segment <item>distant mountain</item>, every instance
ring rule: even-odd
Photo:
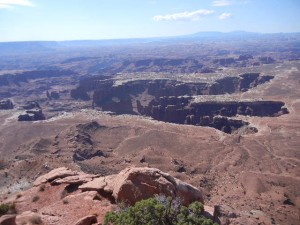
[[[246,36],[261,35],[261,33],[250,32],[242,31],[223,32],[222,32],[213,31],[211,32],[200,32],[189,35],[185,35],[182,37],[195,37],[199,38],[214,37],[229,37],[242,36]]]
[[[200,32],[189,35],[186,35],[182,37],[192,38],[190,37],[199,38],[213,37],[224,38],[244,38],[263,37],[276,37],[300,35],[300,33],[299,32],[291,33],[262,33],[256,32],[238,31],[234,31],[230,32]]]
[[[200,32],[189,35],[186,35],[182,36],[182,38],[187,39],[199,40],[212,39],[244,39],[258,37],[258,38],[263,36],[267,34],[265,34],[253,32],[239,31],[234,31],[230,32]]]
[[[226,40],[230,39],[235,40],[259,39],[282,38],[290,38],[299,37],[300,33],[274,33],[272,34],[241,31],[235,31],[226,33],[222,32],[213,31],[211,32],[200,32],[192,34],[179,36],[148,38],[117,39],[103,40],[84,40],[62,41],[40,41],[18,42],[0,42],[0,55],[13,54],[21,54],[41,52],[49,52],[54,51],[60,49],[81,48],[92,48],[106,46],[121,46],[141,44],[158,44],[175,43],[187,41],[209,41]]]
[[[26,53],[38,52],[53,51],[53,47],[57,47],[57,42],[51,41],[52,42],[46,41],[33,41],[31,42],[0,42],[0,54],[3,53],[1,54],[8,53],[6,54],[13,53]]]

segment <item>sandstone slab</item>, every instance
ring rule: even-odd
[[[44,183],[53,181],[54,180],[60,178],[64,178],[66,177],[78,175],[78,172],[74,171],[71,170],[65,167],[61,167],[56,169],[55,169],[46,174],[41,176],[37,178],[33,184],[34,186],[38,186]]]
[[[16,225],[16,215],[4,215],[0,217],[0,225]]]

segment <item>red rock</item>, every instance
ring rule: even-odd
[[[92,181],[94,180],[92,179],[99,177],[96,175],[92,175],[83,173],[79,173],[78,175],[64,177],[64,178],[55,179],[51,184],[56,184],[54,185],[63,184],[81,184],[86,183]]]
[[[157,169],[151,168],[127,168],[122,171],[117,175],[97,178],[92,181],[87,183],[80,186],[79,189],[86,190],[94,190],[107,192],[112,194],[116,201],[123,201],[132,204],[140,200],[149,198],[154,196],[163,194],[163,195],[175,197],[179,197],[182,201],[185,206],[195,201],[199,201],[203,202],[203,199],[201,191],[194,187],[173,177],[172,176]]]
[[[28,224],[42,224],[42,220],[39,214],[31,211],[26,211],[21,214],[16,216],[16,223],[17,225]]]
[[[0,217],[0,225],[16,225],[16,215],[4,215]]]
[[[157,194],[163,194],[167,196],[178,197],[182,199],[184,205],[187,205],[194,201],[203,201],[202,195],[200,191],[194,187],[175,178],[157,169],[149,168],[130,168],[124,170],[119,173],[118,178],[115,183],[115,187],[113,192],[113,196],[119,201],[126,201],[133,204],[137,201],[151,197]]]
[[[43,183],[50,182],[56,179],[60,178],[64,178],[66,177],[78,175],[78,172],[74,171],[72,171],[64,167],[60,167],[60,168],[55,169],[46,174],[41,176],[37,178],[33,184],[34,186],[38,186],[42,184]]]
[[[107,182],[105,181],[105,177],[98,177],[100,178],[96,178],[91,181],[86,183],[82,185],[78,188],[84,191],[97,191],[102,190],[107,186]]]
[[[97,217],[94,215],[91,215],[84,217],[78,220],[75,224],[76,225],[90,225],[96,223],[97,223]]]

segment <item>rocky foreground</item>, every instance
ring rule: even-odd
[[[117,208],[116,203],[120,202],[124,202],[131,205],[140,200],[159,195],[171,196],[175,198],[179,197],[182,201],[182,205],[187,205],[195,201],[205,202],[201,191],[193,186],[177,179],[168,174],[157,169],[144,167],[143,168],[131,167],[122,170],[119,174],[106,176],[93,175],[75,171],[63,167],[52,170],[48,173],[37,178],[30,189],[20,193],[15,194],[6,198],[5,203],[14,206],[10,213],[0,217],[0,225],[29,225],[33,224],[56,225],[81,225],[102,224],[105,214]],[[222,206],[218,205],[213,207],[205,206],[205,216],[209,217],[217,222],[221,224],[258,224],[256,221],[262,221],[259,224],[268,224],[267,218],[264,218],[263,214],[256,212],[247,213],[233,211],[229,206]]]

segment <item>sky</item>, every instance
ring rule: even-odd
[[[223,32],[238,31],[243,31],[267,33],[290,32],[300,32],[300,0],[0,0],[0,42],[19,41],[52,40],[56,41],[71,40],[91,40],[173,36],[209,31],[219,31]]]

